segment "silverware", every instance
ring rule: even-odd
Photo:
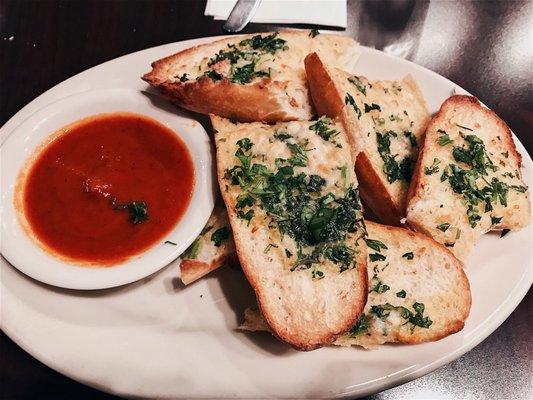
[[[254,15],[258,7],[262,0],[238,0],[231,12],[223,27],[224,30],[230,33],[235,33],[240,31],[247,25]]]

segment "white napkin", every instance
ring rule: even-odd
[[[341,27],[346,28],[347,22],[347,17],[346,0],[262,0],[251,22],[264,23],[279,23],[283,24],[296,23]],[[238,0],[208,0],[206,5],[205,16],[212,16],[217,20],[226,20],[237,1]]]

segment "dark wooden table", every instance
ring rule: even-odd
[[[533,72],[531,25],[533,1],[452,1],[368,0],[364,1],[348,1],[348,34],[363,43],[405,57],[450,79],[477,96],[506,120],[530,153],[533,148],[533,97],[531,84]],[[165,43],[206,36],[222,34],[221,23],[204,16],[205,1],[12,1],[0,0],[0,125],[5,123],[15,112],[35,97],[61,81],[81,71],[124,54]],[[454,362],[420,379],[375,395],[371,399],[430,398],[533,399],[532,370],[533,295],[531,291],[501,327],[479,346]],[[5,399],[39,398],[44,399],[110,399],[114,397],[84,386],[60,375],[32,358],[2,333],[0,337],[0,398]],[[244,32],[252,32],[277,29],[273,25],[250,24]]]

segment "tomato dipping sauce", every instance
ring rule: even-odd
[[[184,142],[171,130],[155,120],[142,115],[127,113],[112,113],[99,115],[81,120],[59,131],[50,143],[44,146],[24,174],[22,189],[22,209],[31,233],[44,248],[62,258],[83,264],[106,266],[119,263],[159,242],[177,223],[188,208],[194,187],[194,168],[190,154]]]

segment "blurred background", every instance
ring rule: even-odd
[[[360,43],[412,61],[448,78],[476,96],[505,120],[531,154],[533,145],[533,2],[525,0],[489,1],[349,0],[346,5],[345,19],[336,26],[319,26],[307,24],[283,25],[306,28],[332,29],[357,39]],[[4,123],[29,101],[61,81],[88,68],[125,54],[166,43],[221,34],[224,21],[205,16],[206,0],[172,1],[48,1],[0,0],[0,125]],[[441,399],[458,398],[497,399],[502,398],[533,399],[531,372],[533,368],[531,332],[533,327],[531,290],[519,307],[499,329],[479,346],[456,361],[425,377],[371,397],[371,399]],[[63,377],[32,358],[1,333],[0,340],[0,395],[1,399],[38,398],[101,399],[114,398]],[[250,23],[243,33],[276,30],[282,26],[268,23]],[[275,2],[279,12],[303,2],[287,0]],[[326,8],[332,5],[325,0],[306,2]]]

